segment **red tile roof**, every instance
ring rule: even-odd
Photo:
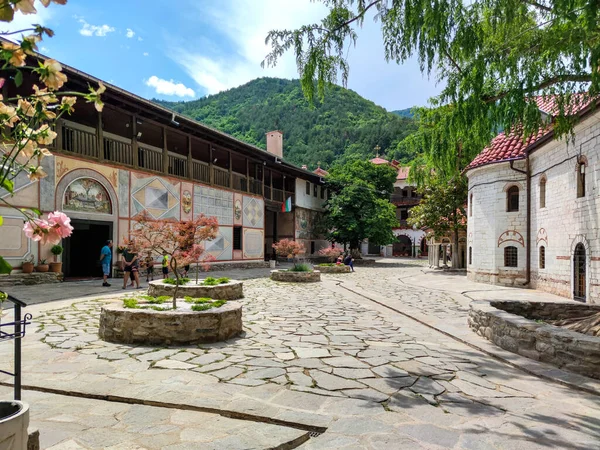
[[[329,172],[319,167],[312,172],[316,174],[316,175],[323,176],[327,176]]]
[[[408,177],[410,169],[410,167],[399,167],[398,170],[397,180],[406,180]]]
[[[524,141],[521,132],[511,132],[507,134],[503,132],[497,135],[485,149],[467,166],[465,170],[469,170],[481,166],[489,164],[525,158],[526,154],[526,149],[538,141],[543,137],[548,135],[552,130],[552,123],[542,127],[528,138]],[[535,100],[539,109],[548,115],[552,115],[558,113],[558,106],[556,102],[556,98],[552,96],[536,97]],[[589,103],[582,95],[577,97],[574,103],[570,108],[570,114],[580,113]]]
[[[370,162],[377,165],[388,164],[390,164],[389,161],[385,160],[385,159],[378,157],[371,159]]]

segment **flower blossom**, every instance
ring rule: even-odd
[[[15,108],[0,102],[0,124],[5,125],[3,126],[13,127],[15,123],[19,121],[19,117],[17,116]]]
[[[22,14],[35,14],[37,11],[34,6],[34,0],[19,0],[14,6],[15,11],[21,11]]]
[[[30,166],[29,169],[29,173],[27,174],[28,178],[32,181],[36,181],[43,178],[47,176],[47,174],[43,169],[41,166]]]
[[[55,228],[60,237],[63,238],[69,237],[72,234],[73,228],[70,223],[70,218],[65,214],[56,210],[55,212],[48,214],[48,222],[52,228]]]
[[[61,239],[68,237],[72,234],[73,228],[70,224],[70,218],[63,213],[58,211],[49,214],[47,220],[41,219],[32,219],[26,222],[23,229],[26,236],[34,241],[38,241],[43,244],[58,244]]]
[[[61,88],[67,80],[67,76],[61,72],[62,68],[61,64],[57,61],[53,59],[49,59],[44,61],[40,71],[40,78],[43,83],[50,89],[56,90]]]
[[[20,45],[9,42],[3,42],[2,47],[3,49],[12,53],[11,57],[8,62],[16,67],[21,67],[25,65],[26,54],[23,50]]]
[[[35,109],[31,103],[27,100],[22,98],[18,100],[18,107],[21,111],[24,114],[29,117],[33,117],[35,114]]]
[[[44,124],[35,132],[36,136],[36,143],[43,145],[49,145],[53,142],[57,135],[57,133],[50,129],[49,124]]]

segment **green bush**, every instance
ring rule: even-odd
[[[220,284],[225,284],[229,282],[230,280],[230,279],[226,277],[222,277],[215,280]]]
[[[308,264],[304,263],[301,263],[297,264],[288,271],[297,272],[311,272],[313,271],[312,267]]]
[[[205,311],[211,309],[220,307],[227,303],[227,301],[225,300],[214,300],[216,301],[211,301],[198,303],[194,304],[191,309],[194,311]],[[199,300],[212,300],[210,299],[196,299]]]
[[[135,309],[139,307],[138,302],[139,301],[135,298],[127,298],[123,299],[123,306],[124,308],[128,308]]]
[[[178,282],[176,278],[167,278],[162,280],[165,284],[174,285],[179,284],[177,285],[182,285],[187,284],[190,280],[189,278],[183,277],[184,278],[180,278]]]
[[[211,298],[193,298],[189,296],[185,296],[187,297],[184,297],[184,301],[188,303],[200,304],[203,303],[209,303],[213,301],[213,299]]]
[[[208,277],[203,281],[202,285],[207,286],[214,286],[219,284],[218,280],[213,277]]]

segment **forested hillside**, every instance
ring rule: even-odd
[[[274,78],[259,78],[239,87],[197,100],[185,102],[170,102],[154,100],[158,103],[254,145],[265,148],[265,132],[277,129],[284,133],[284,159],[296,165],[306,164],[313,170],[320,161],[322,167],[327,168],[334,162],[356,155],[366,158],[374,156],[376,146],[380,146],[380,154],[391,154],[409,161],[412,155],[397,154],[396,146],[402,139],[416,129],[413,119],[390,113],[352,91],[335,85],[329,90],[323,103],[318,103],[311,107],[304,98],[299,81]]]

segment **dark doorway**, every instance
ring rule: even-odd
[[[584,245],[581,243],[577,243],[574,254],[574,299],[580,301],[586,302],[586,251]]]
[[[368,254],[373,255],[379,255],[380,253],[380,247],[378,244],[374,244],[369,242],[368,245]]]
[[[393,245],[393,256],[412,256],[412,241],[409,237],[404,235],[397,236],[397,241]]]
[[[102,277],[102,271],[99,259],[101,249],[105,244],[108,239],[112,239],[113,233],[113,222],[78,220],[72,220],[71,224],[74,228],[73,233],[70,237],[64,240],[63,269],[66,277],[76,278],[95,277]],[[113,259],[115,253],[113,247]]]

